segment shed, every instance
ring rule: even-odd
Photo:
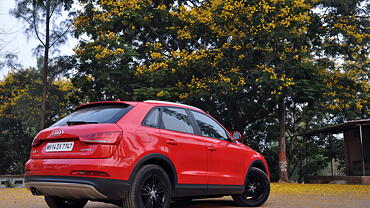
[[[370,184],[370,118],[365,120],[355,120],[310,131],[302,135],[305,136],[314,136],[334,134],[343,133],[344,137],[344,157],[345,164],[346,176],[305,176],[305,183],[329,183],[337,181],[341,181],[342,183],[357,184]]]

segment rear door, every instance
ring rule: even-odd
[[[197,135],[195,135],[195,130],[188,115],[188,111],[182,108],[172,107],[161,107],[161,117],[160,115],[161,125],[160,134],[165,143],[169,155],[175,166],[178,178],[178,184],[204,184],[206,188],[207,177],[207,163],[206,146],[202,139]]]
[[[206,144],[207,148],[207,153],[208,171],[209,173],[208,182],[210,190],[213,187],[210,185],[244,185],[244,175],[246,166],[245,155],[245,149],[235,142],[231,142],[229,138],[228,132],[217,122],[212,118],[205,114],[195,111],[191,111],[194,118],[196,122],[203,140]]]

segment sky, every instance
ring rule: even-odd
[[[24,32],[25,24],[8,13],[9,11],[15,7],[15,0],[0,0],[0,28],[8,32],[8,34],[0,38],[6,40],[7,44],[3,51],[11,52],[17,55],[19,63],[21,63],[23,68],[30,67],[36,67],[36,58],[32,52],[33,50],[39,43],[37,39],[33,37],[28,37]],[[73,53],[72,49],[76,46],[77,40],[71,37],[70,37],[68,42],[60,47],[61,55],[68,55]],[[0,81],[4,76],[10,69],[0,69]]]

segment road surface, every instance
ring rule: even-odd
[[[333,184],[325,185],[303,184],[277,184],[273,183],[271,187],[271,194],[267,202],[261,207],[270,208],[370,208],[370,185],[339,185]],[[7,189],[0,189],[0,208],[47,208],[42,196],[33,196],[24,188],[9,188]],[[194,200],[193,202],[185,204],[172,204],[170,208],[230,208],[235,207],[230,196],[218,199],[212,199]],[[109,204],[94,202],[89,202],[84,208],[117,208],[119,207]]]

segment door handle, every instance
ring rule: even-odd
[[[177,145],[177,142],[172,139],[169,139],[165,142],[168,144],[173,145]]]
[[[209,146],[208,149],[210,151],[216,151],[217,149],[213,146]]]

